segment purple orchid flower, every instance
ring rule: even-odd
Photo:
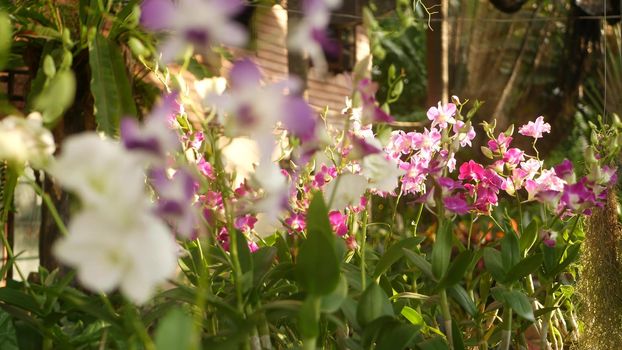
[[[156,213],[167,221],[170,225],[174,227],[179,235],[186,238],[191,238],[196,234],[195,229],[197,222],[197,214],[193,204],[197,186],[195,180],[189,172],[183,169],[178,169],[170,179],[164,169],[156,169],[151,172],[151,182],[158,196],[157,202]]]
[[[145,0],[141,5],[141,15],[140,22],[145,28],[155,31],[169,30],[171,34],[162,46],[162,60],[167,63],[179,56],[190,44],[200,49],[207,49],[211,45],[223,44],[233,46],[242,46],[248,41],[248,35],[243,26],[232,19],[244,9],[244,2],[240,0],[181,0],[174,3],[169,0]]]
[[[173,153],[180,149],[180,144],[179,139],[174,130],[170,128],[168,121],[169,118],[179,113],[179,104],[176,103],[177,94],[169,94],[164,96],[160,104],[155,108],[151,112],[141,127],[135,118],[124,118],[121,122],[120,129],[121,139],[126,149],[133,151],[141,152],[151,158],[162,159],[169,153]]]

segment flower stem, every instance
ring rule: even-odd
[[[416,236],[417,234],[417,230],[418,226],[422,213],[424,204],[422,202],[419,206],[416,218],[415,219],[414,225],[413,228],[413,236]]]
[[[49,195],[43,191],[43,190],[36,182],[29,178],[25,176],[30,186],[32,186],[36,193],[42,198],[61,234],[65,236],[68,236],[68,231],[56,208]]]
[[[361,267],[360,265],[361,273],[361,282],[362,290],[366,290],[366,263],[365,259],[366,255],[365,253],[366,249],[367,229],[368,214],[370,198],[368,196],[365,210],[363,211],[361,229],[361,242],[360,249]]]
[[[474,221],[473,213],[471,213],[470,216],[470,221],[468,233],[467,240],[467,250],[470,250],[471,240],[472,236],[472,232]]]
[[[443,289],[440,294],[441,309],[445,325],[445,331],[447,340],[449,345],[449,349],[452,350],[454,349],[453,343],[452,322],[446,290]]]
[[[512,330],[512,309],[508,307],[504,307],[503,322],[503,326],[501,343],[499,347],[500,350],[509,350],[511,342]]]

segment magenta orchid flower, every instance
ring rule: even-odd
[[[374,82],[370,78],[365,78],[360,81],[357,89],[361,96],[362,104],[361,124],[382,123],[389,123],[394,121],[394,118],[387,113],[378,106],[375,96],[378,89],[378,84]]]
[[[468,213],[470,210],[470,206],[467,201],[464,193],[460,193],[452,196],[448,196],[443,198],[443,204],[447,210],[456,214],[462,215]]]
[[[479,181],[484,178],[484,169],[482,165],[472,160],[469,161],[462,164],[459,169],[459,174],[458,178],[461,180],[472,180]]]
[[[561,204],[566,208],[575,212],[579,212],[586,207],[595,204],[596,199],[594,193],[586,186],[587,182],[587,178],[583,177],[579,182],[569,185],[564,185],[563,193],[561,197]]]
[[[504,162],[512,167],[519,165],[519,163],[523,161],[525,157],[524,156],[525,153],[521,150],[517,148],[510,148],[504,153],[503,154],[503,160]]]
[[[507,136],[503,133],[500,133],[496,139],[492,139],[488,141],[488,146],[493,152],[497,152],[503,154],[508,148],[513,138],[511,136]]]
[[[330,211],[329,214],[329,221],[333,229],[334,233],[339,236],[343,236],[348,233],[347,220],[348,216],[343,214],[339,211]]]
[[[304,215],[302,214],[291,214],[290,216],[285,219],[285,224],[295,232],[303,232],[306,228],[306,220]]]

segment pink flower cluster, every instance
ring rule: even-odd
[[[424,128],[424,132],[405,132],[401,130],[393,131],[389,142],[384,151],[393,159],[397,161],[400,168],[406,173],[401,179],[401,190],[403,194],[428,195],[428,190],[426,182],[430,176],[437,178],[446,170],[453,172],[456,166],[455,153],[462,147],[471,146],[471,142],[476,136],[474,129],[470,124],[462,120],[456,105],[452,103],[444,105],[439,104],[438,108],[433,107],[428,110],[428,118],[433,121],[430,129]],[[441,142],[445,136],[447,142]]]
[[[470,146],[475,134],[469,122],[463,121],[458,108],[451,103],[439,106],[430,108],[427,114],[432,123],[430,129],[424,128],[423,132],[405,132],[401,130],[394,131],[385,150],[389,156],[398,161],[405,174],[401,177],[402,194],[412,194],[418,197],[417,201],[431,207],[436,207],[439,198],[447,212],[461,215],[472,212],[478,214],[489,214],[493,207],[498,205],[500,195],[504,192],[511,196],[521,196],[516,192],[523,189],[527,192],[527,199],[542,202],[557,213],[568,215],[590,212],[590,207],[601,206],[609,188],[617,179],[613,168],[593,166],[588,175],[576,181],[572,163],[567,160],[552,169],[542,169],[543,162],[520,149],[511,146],[513,138],[510,131],[491,137],[483,149],[486,156],[492,159],[492,163],[486,166],[471,160],[460,165],[457,180],[447,177],[456,167],[454,155],[461,147]],[[520,134],[537,139],[550,132],[551,127],[541,116],[518,129]]]

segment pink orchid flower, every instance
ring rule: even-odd
[[[551,129],[551,125],[549,123],[545,123],[543,117],[541,116],[536,119],[535,123],[531,121],[527,124],[520,127],[518,132],[525,136],[532,137],[535,139],[542,138],[544,133],[550,133]]]

